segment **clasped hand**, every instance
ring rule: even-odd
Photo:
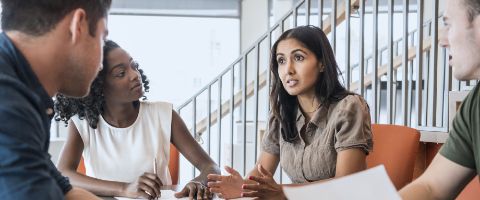
[[[220,175],[212,174],[208,175],[210,191],[214,193],[218,193],[218,197],[228,199],[243,197],[252,197],[255,199],[276,199],[274,200],[282,199],[286,199],[282,189],[281,185],[277,184],[273,178],[273,175],[262,167],[261,165],[258,165],[259,176],[252,176],[248,177],[248,180],[244,180],[240,174],[237,171],[230,167],[225,167],[226,171],[231,175]]]

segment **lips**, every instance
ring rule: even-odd
[[[294,79],[289,79],[286,81],[286,85],[289,87],[293,87],[298,84],[298,80]]]
[[[131,90],[133,90],[141,86],[141,83],[136,83],[132,88],[131,86]]]

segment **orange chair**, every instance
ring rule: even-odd
[[[173,185],[177,185],[178,184],[179,176],[179,153],[175,146],[172,143],[170,146],[170,152],[169,167],[170,175],[171,173],[172,183]]]
[[[480,194],[480,187],[479,176],[475,176],[472,180],[462,191],[457,197],[456,200],[478,200],[478,198]]]
[[[383,164],[385,166],[387,173],[391,179],[397,190],[400,189],[412,181],[416,155],[419,147],[420,133],[415,129],[407,127],[394,125],[390,125],[372,124],[373,143],[374,143],[372,152],[367,157],[367,164],[368,168]]]
[[[169,169],[171,176],[173,185],[177,185],[178,184],[179,172],[179,153],[175,146],[172,143],[170,146],[170,154]],[[82,157],[77,168],[77,172],[78,172],[82,174],[86,174],[86,171],[84,163],[83,157]]]

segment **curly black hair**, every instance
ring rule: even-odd
[[[103,68],[93,82],[91,86],[89,95],[83,98],[74,98],[68,97],[62,94],[57,94],[55,98],[54,108],[56,113],[55,118],[56,121],[63,121],[67,124],[69,119],[73,116],[77,114],[80,119],[86,119],[90,127],[96,129],[99,120],[99,116],[104,112],[105,101],[104,96],[104,84],[106,77],[106,70],[108,65],[107,58],[109,53],[113,50],[121,47],[116,43],[110,40],[105,42],[103,50]],[[141,75],[143,85],[145,92],[149,92],[149,81],[144,73],[142,69],[138,69]],[[132,102],[136,108],[139,106],[139,101]],[[142,100],[146,100],[146,96],[143,96]]]

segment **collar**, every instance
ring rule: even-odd
[[[323,129],[325,128],[327,123],[328,107],[322,105],[315,113],[310,121],[310,123],[314,125],[318,128],[322,128]],[[300,129],[305,125],[305,117],[301,111],[301,110],[298,106],[297,111],[297,119],[296,117],[297,123],[297,129],[300,133]]]
[[[9,56],[5,61],[10,62],[10,66],[12,66],[14,73],[18,78],[22,82],[30,89],[35,93],[42,105],[46,115],[51,119],[54,115],[53,108],[53,101],[39,81],[38,77],[36,75],[33,71],[30,65],[19,49],[17,49],[9,37],[4,32],[0,34],[0,51],[3,51],[3,54]]]

